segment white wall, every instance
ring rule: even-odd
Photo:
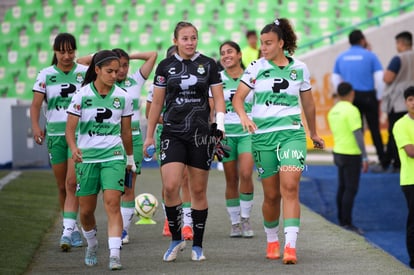
[[[12,161],[12,113],[11,106],[17,104],[17,100],[10,98],[0,98],[0,125],[2,133],[0,135],[0,166]]]

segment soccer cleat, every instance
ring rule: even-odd
[[[254,235],[254,233],[251,227],[249,220],[249,218],[241,218],[242,237],[243,236],[245,238],[252,238]]]
[[[237,237],[241,237],[242,235],[242,231],[240,223],[236,223],[238,224],[232,224],[230,235],[230,237],[234,238]]]
[[[183,251],[186,245],[184,240],[172,240],[168,249],[165,253],[163,257],[163,260],[167,262],[174,261],[175,261],[178,253],[178,251]]]
[[[163,232],[163,236],[165,236],[170,237],[171,235],[170,229],[169,228],[169,224],[167,218],[166,218],[164,223]]]
[[[283,262],[285,264],[295,264],[297,263],[296,250],[295,248],[290,248],[290,244],[287,244],[284,249]]]
[[[92,266],[97,265],[97,256],[98,244],[96,244],[96,245],[92,247],[88,247],[86,248],[85,263],[88,266]]]
[[[122,269],[122,265],[120,261],[120,258],[115,256],[111,256],[113,257],[110,257],[109,262],[109,269],[112,270],[120,270]]]
[[[66,236],[62,236],[60,240],[60,246],[63,252],[67,252],[70,251],[72,245],[71,244],[72,242],[70,238]]]
[[[186,240],[193,240],[193,231],[191,226],[187,225],[183,227],[182,231],[183,239]]]
[[[81,235],[79,231],[73,231],[71,234],[71,246],[74,247],[82,247],[83,245],[83,243]]]
[[[266,258],[274,260],[275,259],[279,259],[280,257],[280,245],[278,241],[274,242],[271,242],[267,243],[267,247]]]
[[[129,242],[129,236],[126,230],[123,230],[122,233],[121,238],[122,244],[128,244]]]
[[[193,246],[192,249],[192,256],[191,256],[193,261],[201,261],[206,260],[206,257],[204,256],[202,247],[198,246]]]

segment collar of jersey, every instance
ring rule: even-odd
[[[190,60],[193,61],[197,58],[198,58],[200,54],[199,52],[195,52],[195,53],[191,58]],[[182,62],[184,60],[180,55],[179,57],[178,53],[174,53],[176,54],[174,55],[178,60]]]
[[[100,95],[96,88],[93,82],[91,82],[90,85],[91,88],[93,92],[94,92],[97,97],[102,98],[103,98],[101,94]],[[111,89],[108,93],[106,96],[105,94],[105,98],[109,98],[112,94],[115,88],[115,85],[112,85]]]
[[[54,65],[53,65],[55,70],[59,72],[60,74],[64,75],[68,74],[68,75],[75,71],[76,67],[77,67],[77,63],[75,62],[74,61],[72,68],[69,72],[66,73],[64,72],[59,68],[58,68],[56,64]]]

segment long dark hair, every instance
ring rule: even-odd
[[[220,45],[219,50],[220,54],[221,52],[222,47],[226,45],[230,46],[230,47],[235,49],[237,53],[241,53],[241,49],[239,45],[239,44],[236,43],[236,42],[229,40],[224,42]],[[241,60],[240,61],[240,65],[243,70],[245,69],[245,68]]]
[[[297,48],[297,37],[295,33],[293,28],[288,19],[284,18],[278,18],[272,23],[265,26],[262,30],[260,34],[262,34],[272,32],[276,33],[280,39],[284,40],[283,50],[287,51],[292,56]]]
[[[113,51],[109,50],[102,50],[94,54],[94,55],[86,73],[85,76],[84,83],[83,81],[82,86],[84,86],[96,80],[97,76],[96,71],[95,73],[95,68],[97,65],[100,69],[101,68],[106,65],[107,65],[113,60],[118,60],[119,62],[119,58]]]
[[[53,48],[54,51],[62,51],[75,50],[77,49],[75,37],[72,34],[68,33],[61,33],[56,36],[56,37],[54,41]],[[56,54],[54,53],[51,65],[57,65],[58,60],[57,62]]]
[[[117,58],[121,58],[123,57],[127,59],[129,63],[130,59],[130,57],[128,53],[122,49],[118,48],[116,48],[111,50],[119,57]]]

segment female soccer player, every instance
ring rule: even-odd
[[[225,195],[227,211],[229,215],[232,225],[230,237],[253,237],[254,233],[249,223],[250,214],[253,204],[253,183],[252,176],[254,164],[251,151],[251,134],[244,132],[239,118],[235,112],[232,104],[232,100],[244,70],[241,63],[242,56],[240,46],[236,43],[232,41],[226,41],[220,47],[220,60],[224,70],[220,72],[223,81],[224,95],[226,106],[225,123],[226,137],[222,142],[231,148],[230,156],[222,159],[226,181],[226,191]],[[252,97],[250,93],[246,98],[244,105],[246,112],[250,117]]]
[[[154,132],[165,102],[165,110],[163,114],[163,128],[160,147],[161,172],[164,189],[166,212],[172,237],[172,241],[163,258],[164,261],[175,261],[178,251],[184,249],[186,242],[182,239],[181,228],[182,203],[180,196],[180,188],[185,168],[187,165],[192,205],[193,233],[192,261],[200,261],[205,259],[202,247],[203,236],[208,210],[207,198],[206,194],[209,168],[211,164],[214,144],[216,137],[212,138],[210,134],[209,119],[210,114],[209,99],[209,88],[210,88],[215,102],[216,118],[218,133],[224,133],[224,117],[225,107],[221,81],[216,62],[212,59],[197,52],[198,32],[193,24],[186,22],[179,22],[174,31],[174,43],[177,47],[177,54],[161,61],[156,70],[154,81],[154,95],[148,121],[147,135],[144,144],[144,152],[149,145],[154,144]]]
[[[79,198],[80,210],[80,217],[83,233],[88,243],[85,259],[85,264],[89,266],[96,265],[98,245],[96,235],[96,222],[94,214],[97,202],[97,196],[102,188],[104,205],[108,218],[108,244],[110,251],[109,268],[112,270],[121,269],[120,256],[122,225],[122,218],[120,210],[120,203],[124,187],[125,172],[130,170],[134,172],[136,168],[133,155],[132,142],[131,119],[133,112],[132,98],[122,89],[115,85],[120,64],[118,56],[112,51],[104,50],[95,54],[85,76],[84,86],[73,98],[68,110],[68,116],[66,130],[67,141],[72,151],[72,159],[76,162],[77,188],[76,194]],[[78,140],[75,139],[75,131],[79,124],[79,131]],[[125,153],[127,157],[127,163],[125,163]]]
[[[52,65],[40,71],[33,87],[33,98],[30,110],[33,136],[36,143],[42,145],[46,138],[50,161],[57,182],[60,207],[63,213],[63,230],[59,245],[63,251],[68,251],[73,247],[79,247],[83,245],[81,236],[78,227],[76,223],[79,204],[75,195],[76,187],[76,179],[74,162],[70,157],[70,152],[65,137],[65,128],[67,116],[66,110],[70,103],[72,97],[80,88],[84,78],[87,67],[74,62],[76,49],[76,40],[74,36],[68,33],[60,33],[55,38],[53,47],[54,53]],[[39,124],[39,119],[43,101],[47,102],[46,121],[46,133]]]
[[[304,111],[310,136],[316,148],[323,148],[324,144],[322,139],[317,135],[315,125],[315,107],[311,91],[310,78],[309,72],[305,64],[284,53],[286,50],[291,56],[296,48],[296,36],[290,22],[286,19],[282,18],[264,27],[261,32],[261,50],[264,57],[250,64],[242,77],[233,100],[233,105],[240,118],[244,129],[252,133],[252,151],[257,170],[262,181],[264,197],[262,208],[265,230],[267,237],[267,258],[272,259],[280,258],[278,234],[281,198],[283,202],[283,222],[285,237],[283,260],[284,264],[293,264],[297,263],[296,250],[296,242],[300,224],[299,184],[306,156],[306,135],[301,119],[300,99]],[[254,94],[254,100],[252,110],[252,121],[248,116],[244,107],[244,100],[251,90]]]
[[[154,66],[157,56],[157,52],[154,51],[150,52],[135,53],[129,54],[122,49],[117,48],[112,50],[120,60],[120,66],[117,77],[116,85],[126,90],[133,99],[134,114],[132,117],[132,122],[133,148],[135,164],[137,168],[136,172],[132,174],[132,186],[125,186],[125,191],[121,201],[121,211],[123,222],[122,241],[123,245],[129,243],[129,235],[128,233],[131,222],[134,215],[135,200],[135,188],[136,176],[141,173],[142,159],[142,148],[143,142],[140,125],[141,90],[145,82],[149,76]],[[144,62],[138,71],[133,74],[129,75],[129,70],[130,60],[143,60]],[[79,58],[78,61],[83,64],[90,64],[92,57],[91,55]]]

